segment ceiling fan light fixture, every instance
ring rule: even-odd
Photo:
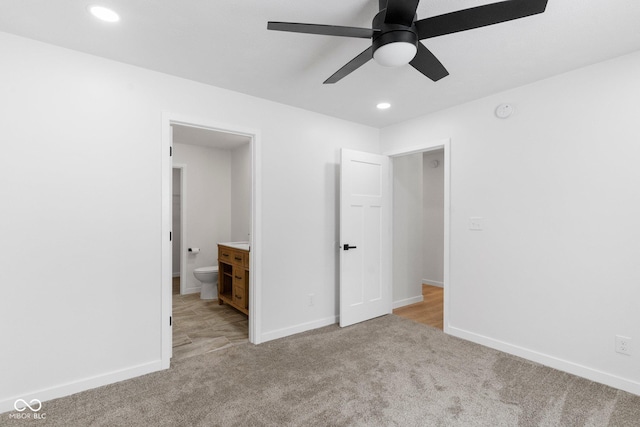
[[[433,53],[419,41],[449,34],[470,30],[543,13],[546,8],[548,0],[512,0],[496,2],[417,20],[417,10],[421,0],[379,0],[379,11],[374,17],[370,28],[305,23],[269,21],[266,28],[270,30],[366,39],[371,39],[371,46],[359,54],[328,78],[322,84],[334,84],[373,59],[380,65],[388,67],[398,67],[409,64],[426,77],[435,82],[449,75],[448,71]]]
[[[386,67],[397,67],[405,65],[412,61],[417,53],[417,47],[415,44],[407,42],[392,42],[379,47],[373,54],[374,60],[379,64]]]

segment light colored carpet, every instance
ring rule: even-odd
[[[518,358],[446,335],[434,328],[390,315],[346,328],[332,326],[259,345],[243,344],[176,362],[171,369],[43,403],[46,420],[9,420],[9,413],[0,414],[0,425],[77,426],[463,426],[640,426],[640,397],[564,373]]]

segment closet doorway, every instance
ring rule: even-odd
[[[448,284],[449,261],[448,252],[450,235],[449,230],[449,164],[449,139],[390,154],[392,161],[393,209],[393,313],[447,331],[448,327]]]

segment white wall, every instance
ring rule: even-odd
[[[250,144],[245,144],[231,150],[231,234],[230,241],[249,241],[251,228],[251,178],[252,174],[251,167],[251,148]]]
[[[422,241],[422,282],[442,287],[444,280],[443,268],[444,264],[444,150],[439,150],[434,152],[427,152],[423,154],[423,168],[422,173],[423,185],[422,210],[423,214]],[[439,162],[435,168],[433,162]]]
[[[423,180],[422,182],[423,153],[392,157],[393,176],[393,307],[397,308],[402,306],[423,301],[421,281],[422,270],[421,266],[422,256],[422,228],[423,224],[422,213]]]
[[[640,342],[640,244],[640,167],[640,128],[637,121],[640,116],[640,52],[383,129],[380,138],[384,151],[412,145],[411,141],[451,138],[451,234],[448,332],[640,394],[640,349],[632,357],[614,353],[614,336],[619,333]],[[493,115],[497,104],[511,102],[517,111],[510,119],[502,120]],[[469,231],[469,217],[483,217],[485,231]]]
[[[193,275],[193,270],[200,267],[217,265],[217,243],[230,241],[231,226],[231,151],[227,150],[180,143],[173,143],[173,163],[184,165],[185,199],[185,230],[187,241],[182,255],[186,257],[186,270],[183,276],[185,280],[184,293],[200,292],[201,284]],[[188,248],[200,248],[200,253],[196,254],[188,252]]]
[[[162,121],[163,111],[260,131],[262,187],[262,341],[334,322],[337,312],[337,176],[340,146],[379,153],[378,130],[221,89],[1,33],[3,64],[0,68],[0,114],[2,118],[3,166],[0,170],[0,196],[9,209],[2,209],[0,267],[0,335],[4,343],[0,357],[0,411],[10,410],[16,398],[47,399],[161,369],[161,247],[161,197]],[[315,305],[310,308],[304,303],[309,292],[315,294]]]

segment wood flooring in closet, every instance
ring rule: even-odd
[[[401,317],[423,323],[442,330],[443,328],[443,288],[435,286],[423,284],[422,286],[423,302],[409,305],[393,310],[393,313]]]

